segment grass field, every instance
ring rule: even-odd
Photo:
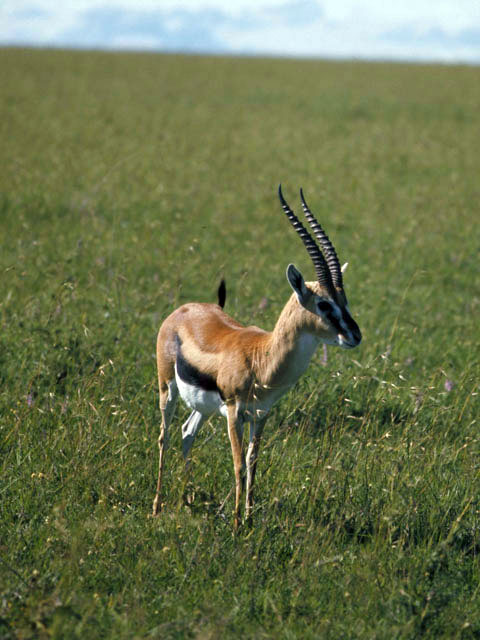
[[[480,68],[94,53],[0,49],[1,264],[0,297],[0,638],[389,638],[480,638],[479,253],[480,156],[479,152]],[[290,292],[284,269],[293,261],[309,280],[315,275],[305,250],[282,214],[275,194],[279,181],[289,202],[298,209],[299,186],[349,267],[344,279],[351,309],[363,332],[363,344],[351,353],[329,347],[326,367],[320,349],[303,379],[275,408],[266,429],[257,477],[254,528],[232,536],[232,497],[222,513],[218,508],[233,486],[233,469],[225,421],[214,418],[205,425],[194,446],[189,506],[182,499],[184,484],[179,428],[173,428],[165,479],[166,510],[159,519],[149,519],[157,471],[158,402],[154,356],[156,332],[163,317],[187,300],[214,301],[220,276],[227,278],[227,311],[241,321],[271,329]],[[188,415],[179,405],[176,426]]]

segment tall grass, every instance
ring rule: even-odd
[[[0,108],[1,173],[0,388],[0,638],[176,638],[193,637],[318,638],[479,638],[479,329],[478,215],[480,162],[477,140],[480,88],[479,68],[44,51],[1,49],[3,75]],[[291,260],[310,278],[314,273],[304,250],[282,216],[275,194],[279,181],[293,206],[300,186],[349,267],[345,280],[351,308],[365,336],[360,349],[349,353],[329,348],[326,367],[319,352],[299,385],[271,412],[259,464],[253,529],[232,537],[232,498],[219,508],[232,487],[233,471],[225,422],[212,418],[195,442],[187,505],[178,427],[173,429],[166,470],[166,510],[159,519],[148,519],[155,484],[159,419],[154,362],[155,334],[162,319],[177,305],[188,300],[214,301],[219,277],[227,277],[227,311],[241,321],[271,328],[290,292],[283,272]],[[186,408],[178,407],[176,425],[186,418]]]

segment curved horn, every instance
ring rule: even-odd
[[[323,255],[314,240],[293,212],[285,200],[282,193],[281,186],[279,184],[278,194],[283,209],[293,227],[302,240],[313,262],[319,283],[330,291],[332,290],[332,279],[328,265]]]
[[[325,256],[334,286],[339,289],[343,289],[343,280],[341,266],[337,255],[333,245],[316,219],[311,212],[304,198],[303,190],[300,188],[300,193],[303,209],[306,217],[318,241]]]

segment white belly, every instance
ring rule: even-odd
[[[181,397],[188,407],[200,413],[205,416],[218,412],[226,417],[226,410],[225,405],[220,395],[217,391],[208,391],[196,386],[185,382],[179,377],[175,367],[175,374],[178,390]]]

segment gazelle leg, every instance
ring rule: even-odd
[[[259,447],[261,438],[266,420],[264,417],[263,419],[250,422],[250,432],[249,443],[246,458],[246,471],[247,475],[246,490],[246,497],[245,518],[251,525],[251,516],[253,505],[253,487],[255,478]]]
[[[188,456],[195,439],[197,433],[207,418],[206,416],[197,411],[193,411],[182,426],[182,450],[187,469],[188,469]]]
[[[199,412],[194,410],[182,426],[182,451],[185,463],[184,492],[183,490],[184,499],[189,504],[193,503],[193,498],[187,496],[187,485],[189,477],[190,467],[190,461],[189,454],[194,442],[197,433],[207,417]]]
[[[236,405],[228,405],[227,410],[228,430],[229,438],[231,443],[235,477],[235,498],[234,521],[234,530],[237,531],[240,521],[240,505],[243,487],[242,476],[242,468],[244,464],[242,447],[243,431],[243,417],[239,416]]]
[[[161,509],[160,496],[164,463],[164,458],[168,443],[168,428],[172,418],[176,402],[178,395],[178,391],[175,379],[172,379],[168,384],[160,383],[160,406],[162,418],[160,433],[158,440],[159,452],[159,466],[156,492],[153,504],[152,516],[157,516]]]

